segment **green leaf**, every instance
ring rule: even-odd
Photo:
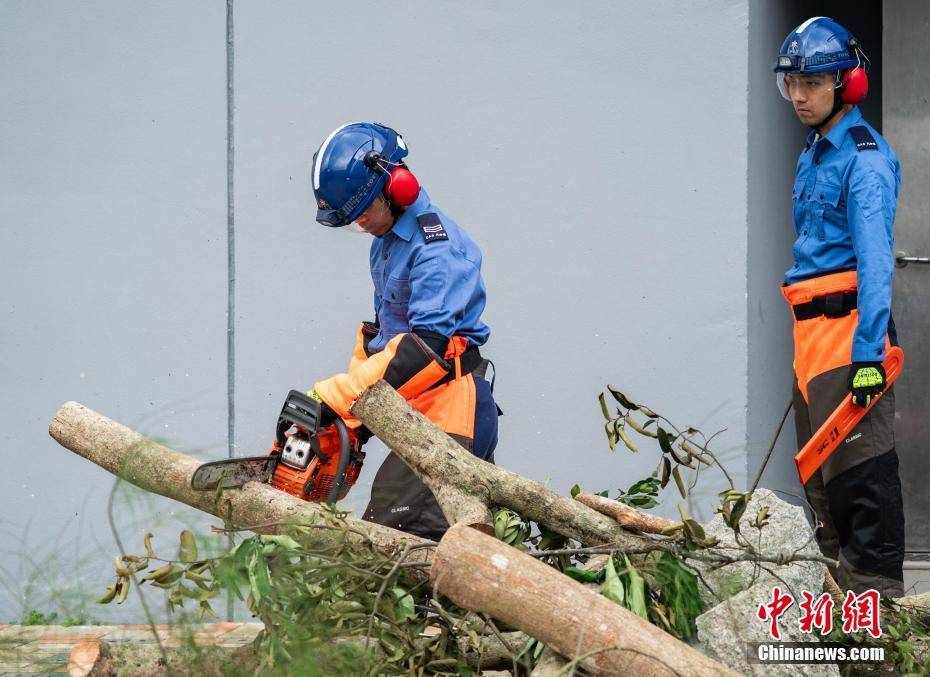
[[[690,458],[686,453],[681,453],[673,447],[672,448],[671,454],[675,460],[678,464],[683,465],[689,468],[694,469],[695,467]]]
[[[270,573],[267,562],[260,552],[254,552],[248,564],[248,572],[252,595],[254,599],[255,603],[259,603],[263,597],[267,597],[272,592],[272,587]]]
[[[662,451],[669,454],[673,454],[672,448],[669,435],[663,428],[659,427],[657,431],[658,440]]]
[[[624,428],[618,425],[616,431],[620,438],[624,443],[630,451],[636,453],[638,450],[636,446],[632,442],[626,434]]]
[[[616,448],[617,435],[616,434],[615,429],[612,423],[609,422],[605,424],[605,432],[607,436],[609,443],[610,449],[615,452]]]
[[[609,385],[607,387],[614,399],[622,405],[625,408],[629,410],[638,410],[639,406],[634,403],[624,396],[624,394]]]
[[[656,437],[656,433],[652,431],[646,429],[645,426],[639,424],[631,414],[627,414],[624,420],[625,420],[626,424],[633,428],[635,430],[642,435],[654,438]]]
[[[413,605],[413,599],[407,591],[399,587],[391,588],[391,593],[397,601],[397,622],[400,623],[417,615]]]
[[[687,492],[679,470],[679,466],[675,466],[675,467],[672,471],[672,475],[674,479],[681,496],[683,499],[687,497]]]
[[[664,489],[667,485],[670,478],[671,472],[671,462],[669,458],[663,455],[662,460],[662,476],[660,482],[660,486]]]
[[[725,516],[726,522],[734,531],[739,532],[740,528],[740,521],[748,505],[748,495],[742,495],[733,502],[730,514]]]
[[[639,481],[635,483],[625,492],[630,495],[642,493],[647,494],[656,494],[657,492],[658,483],[659,483],[657,478],[650,477]]]
[[[624,556],[625,563],[627,570],[627,607],[634,613],[644,619],[648,619],[648,614],[646,605],[645,588],[645,580],[636,568],[633,566],[628,557]]]
[[[660,504],[650,496],[637,496],[631,498],[625,497],[619,500],[624,503],[631,506],[643,509],[650,509]]]
[[[197,548],[194,536],[189,530],[183,530],[180,535],[179,558],[181,562],[188,563],[192,563],[198,561],[197,552]]]
[[[589,570],[578,568],[573,566],[565,567],[564,573],[575,580],[585,583],[594,583],[602,581],[605,574],[603,569],[598,571]]]
[[[534,661],[539,659],[542,652],[546,647],[546,645],[539,641],[533,651],[533,657]]]
[[[274,535],[267,534],[258,536],[263,544],[274,544],[286,550],[301,550],[301,545],[288,535]]]
[[[613,558],[609,558],[604,571],[605,580],[600,589],[601,594],[618,604],[624,605],[625,597],[624,586],[617,573],[613,563]]]
[[[574,498],[581,492],[580,486],[577,483],[571,487],[570,492],[571,497]]]

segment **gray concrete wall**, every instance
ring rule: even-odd
[[[765,247],[753,246],[753,187],[767,184],[764,159],[752,159],[750,19],[749,2],[589,3],[581,9],[558,3],[412,3],[402,12],[385,12],[383,3],[236,3],[236,440],[240,455],[265,452],[284,393],[345,368],[358,321],[371,316],[366,237],[318,227],[307,177],[311,154],[330,129],[352,119],[371,119],[397,126],[411,145],[410,164],[435,201],[472,234],[484,250],[492,336],[486,352],[499,367],[497,395],[504,412],[497,462],[565,492],[575,482],[590,490],[623,488],[652,471],[658,457],[647,443],[636,456],[608,451],[595,396],[609,382],[679,422],[722,433],[715,442],[739,485],[746,475],[745,443],[761,434],[746,421],[757,378],[748,368],[752,340],[746,269],[765,260]],[[104,583],[114,549],[105,516],[110,477],[61,449],[46,437],[47,421],[60,402],[73,398],[203,457],[225,456],[226,412],[225,16],[223,4],[165,3],[134,8],[100,1],[78,12],[61,5],[20,2],[0,6],[3,98],[0,139],[6,150],[0,182],[2,361],[3,446],[9,465],[3,481],[4,529],[23,536],[21,548],[39,557],[60,533],[63,552],[80,552],[86,563],[76,578],[56,579],[59,587]],[[160,520],[166,538],[192,517],[164,500],[132,498],[116,512],[129,548],[139,548],[143,529]],[[374,444],[360,485],[348,499],[359,510],[384,449]],[[725,45],[729,65],[724,76],[703,77],[694,60],[718,57]],[[5,571],[22,565],[15,548],[1,557]],[[669,513],[678,501],[672,488],[662,498]],[[714,480],[704,486],[708,498],[721,487]],[[113,610],[92,608],[104,620]],[[19,609],[11,598],[0,609]]]
[[[774,56],[788,32],[804,20],[807,9],[801,1],[765,0],[751,4],[749,31],[749,109],[747,302],[748,328],[748,407],[746,448],[749,477],[754,477],[770,444],[791,395],[793,350],[790,314],[779,289],[786,271],[791,267],[794,236],[791,209],[791,192],[797,159],[808,130],[801,125],[790,104],[778,93],[772,68]],[[763,486],[794,494],[801,493],[793,458],[797,450],[793,412],[786,423],[761,482]],[[782,493],[787,500],[801,501]]]
[[[72,398],[174,445],[213,456],[225,453],[226,166],[225,159],[225,11],[222,3],[28,2],[0,4],[0,149],[0,400],[0,446],[5,464],[0,477],[0,529],[4,544],[0,562],[0,623],[18,618],[23,607],[49,611],[58,607],[76,608],[80,591],[93,601],[111,577],[116,547],[107,522],[107,504],[113,477],[56,445],[47,435],[48,422],[61,403]],[[139,549],[144,531],[166,523],[165,536],[176,540],[180,525],[195,518],[171,501],[124,491],[115,495],[114,514],[128,548]],[[117,611],[90,604],[89,613],[103,621]]]

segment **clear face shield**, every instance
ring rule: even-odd
[[[788,73],[780,72],[776,73],[776,85],[783,98],[790,101],[792,91],[798,91],[803,92],[809,96],[833,91],[837,87],[839,75],[838,71],[810,73]]]
[[[370,234],[372,228],[377,229],[382,223],[385,218],[390,218],[390,208],[386,199],[382,194],[379,194],[364,212],[354,221],[339,229],[346,232],[358,234]]]

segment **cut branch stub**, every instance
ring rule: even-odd
[[[661,517],[645,513],[617,501],[606,498],[602,496],[582,492],[575,495],[575,500],[596,510],[602,514],[613,518],[621,525],[626,528],[642,532],[661,534],[666,529],[670,529],[680,525],[681,523]]]

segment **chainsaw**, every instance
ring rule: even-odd
[[[883,366],[886,376],[884,391],[872,399],[868,406],[864,407],[852,403],[852,394],[848,394],[795,457],[799,478],[803,486],[823,464],[837,449],[849,434],[894,382],[903,370],[904,354],[900,347],[893,347],[888,350]]]
[[[321,426],[322,404],[297,390],[290,390],[277,421],[274,445],[267,455],[229,459],[204,463],[197,468],[191,479],[191,487],[196,490],[211,490],[237,488],[250,481],[268,483],[280,490],[308,501],[324,501],[332,504],[344,498],[359,476],[365,457],[359,438],[338,417],[331,425]]]

